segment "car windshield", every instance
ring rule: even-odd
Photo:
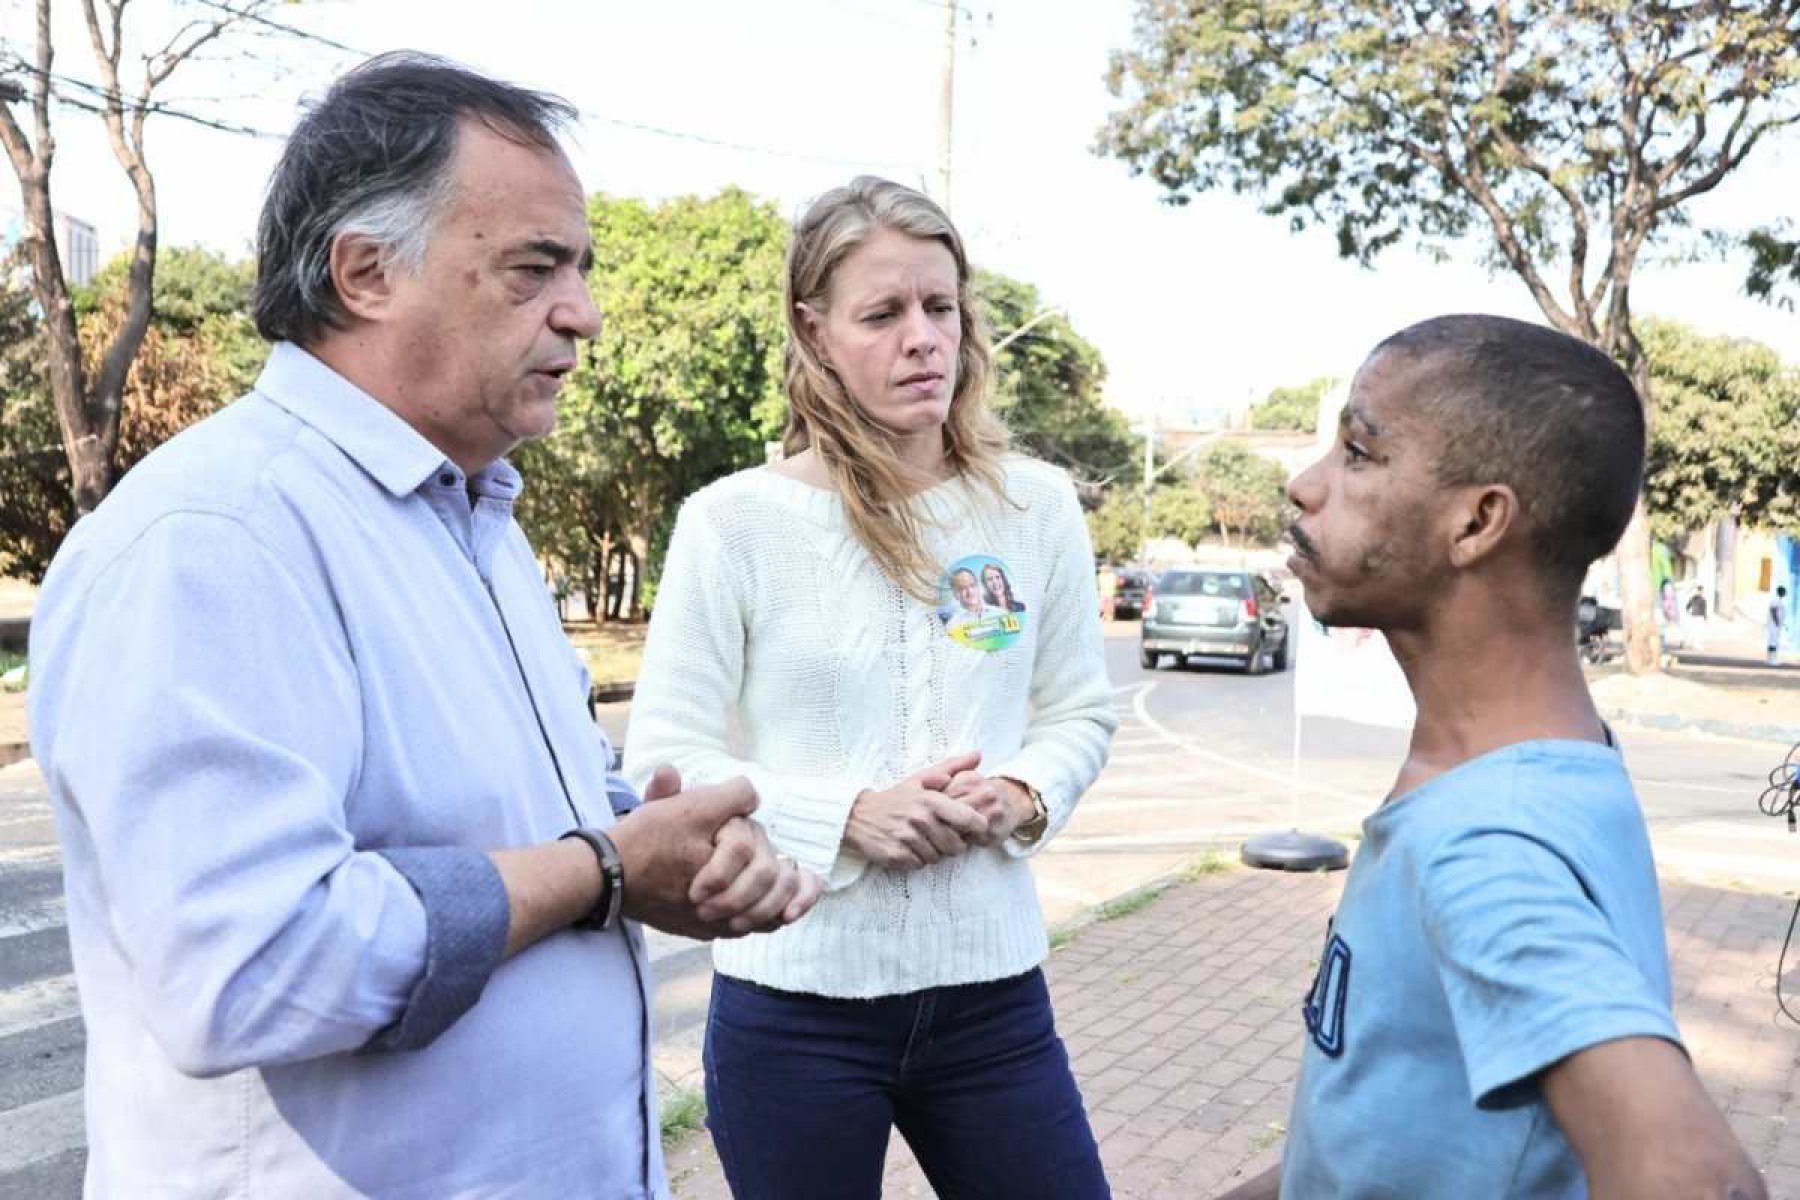
[[[1172,572],[1162,577],[1157,586],[1157,592],[1161,595],[1199,595],[1238,599],[1243,598],[1247,593],[1247,586],[1243,576],[1235,574],[1204,572]]]

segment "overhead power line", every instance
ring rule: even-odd
[[[220,0],[196,0],[205,6],[234,16],[252,23],[359,57],[369,57],[371,53],[302,28],[279,22],[255,12],[235,7]]]
[[[105,110],[93,101],[74,96],[64,89],[74,89],[100,99],[111,99],[107,89],[101,84],[56,72],[46,73],[8,50],[5,55],[10,61],[4,64],[5,70],[22,72],[36,79],[51,81],[53,95],[61,102],[82,110],[99,113]],[[162,102],[153,101],[143,107],[148,114],[165,116],[222,132],[267,139],[279,140],[285,136],[239,123],[224,121],[184,110]],[[135,109],[138,103],[133,96],[121,94],[121,102],[127,111]],[[20,88],[16,97],[4,96],[4,87],[10,81],[0,80],[0,97],[21,101],[25,98]]]
[[[851,168],[883,167],[921,174],[919,164],[892,160],[848,158],[739,141],[604,114],[581,108],[578,115],[584,120],[659,137],[739,152],[814,164]],[[281,33],[363,58],[371,57],[373,53],[298,27],[282,23],[218,0],[196,0],[207,7],[242,18]],[[283,140],[286,135],[198,114],[162,101],[154,101],[145,107],[148,113],[167,116],[216,131],[269,140]],[[105,87],[93,82],[54,72],[47,76],[55,83],[106,99]],[[0,51],[10,62],[10,68],[41,78],[38,68],[10,48]],[[101,111],[97,106],[58,90],[59,100],[87,111]],[[4,89],[7,81],[0,79],[0,89]]]

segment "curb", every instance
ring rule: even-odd
[[[590,690],[589,704],[610,703],[632,699],[635,691],[635,680],[626,681],[609,681],[592,683]]]
[[[1046,928],[1052,954],[1083,931],[1109,919],[1114,910],[1144,899],[1153,899],[1172,887],[1187,881],[1186,876],[1205,855],[1195,855],[1191,860],[1130,888],[1089,905],[1074,915]],[[1234,856],[1220,873],[1233,872],[1248,868]]]
[[[1800,744],[1800,726],[1742,723],[1710,718],[1696,718],[1675,714],[1634,712],[1615,708],[1601,708],[1601,716],[1608,721],[1659,731],[1697,731],[1719,736],[1756,741],[1766,741],[1788,746]]]

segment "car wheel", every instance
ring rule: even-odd
[[[1140,664],[1143,669],[1154,670],[1158,668],[1161,656],[1159,653],[1146,650],[1140,650]]]
[[[1246,657],[1243,666],[1243,673],[1247,675],[1260,675],[1264,672],[1266,650],[1265,646],[1259,641]]]
[[[1272,661],[1273,670],[1277,672],[1283,672],[1288,669],[1290,660],[1289,655],[1290,648],[1288,639],[1284,637],[1281,643],[1274,653]]]

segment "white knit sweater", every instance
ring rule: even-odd
[[[983,774],[1014,776],[1039,789],[1051,813],[1046,843],[1063,825],[1102,767],[1116,722],[1105,668],[1091,548],[1074,490],[1063,472],[1029,459],[1009,456],[1004,465],[1009,504],[955,479],[918,496],[929,554],[945,568],[971,554],[1000,559],[1022,610],[1019,634],[1001,650],[978,650],[951,638],[938,608],[913,598],[886,578],[851,533],[837,495],[757,467],[697,492],[682,506],[658,590],[627,734],[625,772],[641,788],[657,764],[675,764],[688,784],[746,775],[760,795],[758,814],[776,848],[829,880],[829,890],[809,916],[777,933],[715,943],[715,965],[722,973],[785,990],[840,997],[868,997],[1013,976],[1041,962],[1048,944],[1023,844],[979,848],[912,872],[872,867],[842,844],[848,812],[861,789],[881,788],[958,751],[979,749]]]

